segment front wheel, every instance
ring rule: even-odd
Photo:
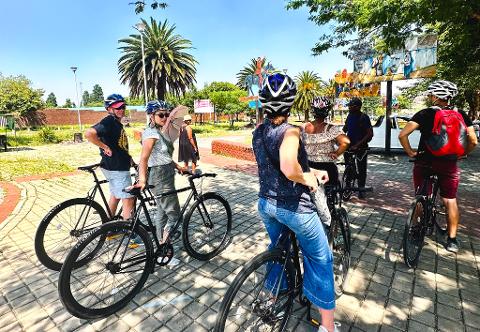
[[[94,319],[108,316],[125,307],[134,296],[140,291],[154,267],[153,244],[147,231],[140,225],[132,232],[132,223],[123,221],[107,223],[93,231],[73,248],[65,260],[60,272],[58,286],[59,296],[61,301],[69,313],[79,318],[86,319]],[[100,242],[101,248],[94,256],[90,256],[86,262],[79,266],[78,259],[91,252],[91,247],[97,247]],[[135,239],[133,243],[130,239]]]
[[[69,251],[76,245],[79,240],[91,231],[108,221],[107,214],[101,205],[95,201],[85,198],[75,198],[62,202],[49,211],[39,224],[35,236],[34,243],[35,251],[39,261],[46,267],[56,271],[60,271],[64,260]]]
[[[292,263],[288,260],[279,248],[260,254],[247,264],[236,277],[228,290],[221,304],[213,332],[234,331],[283,331],[287,325],[295,295],[295,271]]]
[[[342,218],[342,212],[338,208],[334,214],[334,219],[330,228],[330,244],[334,258],[333,264],[334,272],[335,293],[337,298],[343,295],[344,289],[345,288],[350,267],[350,246],[346,228]]]
[[[184,246],[189,255],[199,260],[205,261],[211,259],[224,249],[230,238],[232,215],[231,209],[227,201],[221,196],[213,192],[209,192],[198,197],[186,215],[183,224],[182,238]]]
[[[417,197],[412,204],[408,216],[408,218],[405,225],[403,237],[403,254],[405,263],[408,267],[412,268],[416,267],[423,246],[426,229],[425,228],[426,223],[425,220],[425,201],[423,197]]]

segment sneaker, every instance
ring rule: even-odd
[[[339,327],[342,325],[338,322],[334,322],[334,332],[340,332],[340,331]],[[319,332],[328,332],[327,328],[323,327],[325,326],[320,325],[318,331]]]
[[[106,236],[106,241],[110,241],[116,239],[117,239],[124,235],[124,232],[120,231],[121,232],[113,233],[113,232]]]
[[[366,197],[366,193],[362,191],[361,190],[358,194],[358,198],[361,199],[365,199]]]
[[[447,237],[447,241],[446,248],[447,251],[457,253],[459,250],[459,244],[456,238],[453,238]]]

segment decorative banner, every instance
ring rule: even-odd
[[[336,83],[335,86],[335,94],[336,98],[368,97],[376,96],[380,96],[380,90],[381,86],[380,83],[362,83],[354,81],[354,77],[353,73],[347,73],[346,68],[342,71],[337,73],[334,79]]]
[[[417,78],[433,77],[436,73],[437,49],[437,36],[433,34],[428,35],[415,36],[408,39],[405,43],[405,49],[395,51],[390,54],[376,54],[371,50],[363,50],[354,55],[354,71],[351,75],[350,81],[362,83],[366,83]],[[366,57],[364,57],[368,54],[374,54]]]
[[[249,97],[257,97],[257,99],[241,100],[242,101],[249,101],[249,107],[253,109],[257,107],[261,107],[261,102],[257,101],[260,88],[261,88],[266,77],[275,71],[274,67],[273,67],[269,61],[266,66],[263,66],[265,57],[258,57],[256,60],[256,68],[254,74],[247,76],[245,80],[245,85],[247,86],[248,92]]]
[[[210,101],[209,99],[204,99],[202,100],[194,100],[194,113],[214,113],[214,106]]]

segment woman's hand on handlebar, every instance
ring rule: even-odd
[[[146,181],[144,181],[140,180],[135,183],[135,184],[131,186],[126,188],[128,190],[130,190],[134,188],[141,188],[139,189],[144,190],[146,186]]]

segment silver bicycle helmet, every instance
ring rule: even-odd
[[[434,96],[443,100],[449,100],[454,97],[458,94],[458,90],[457,86],[453,83],[445,80],[440,80],[433,82],[427,89],[427,94],[430,94]]]

